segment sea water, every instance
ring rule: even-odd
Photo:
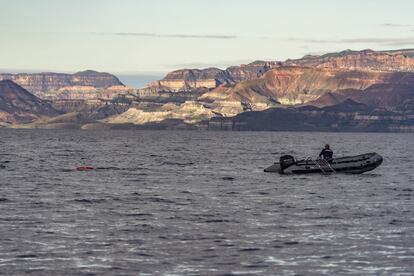
[[[249,274],[268,275],[336,275],[340,274],[375,275],[412,275],[414,271],[414,136],[409,134],[353,133],[247,132],[135,131],[20,130],[0,129],[0,174],[0,274],[9,275],[233,275]],[[330,144],[336,157],[376,152],[384,156],[384,163],[374,171],[359,175],[344,174],[284,176],[262,172],[283,154],[291,154],[298,158],[316,157],[326,142]],[[94,166],[94,171],[76,171],[78,166]]]

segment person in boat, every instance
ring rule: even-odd
[[[326,144],[324,149],[320,152],[319,157],[320,159],[324,159],[329,161],[330,160],[333,158],[333,152],[330,148],[329,144]]]

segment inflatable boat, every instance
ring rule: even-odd
[[[376,153],[368,153],[360,155],[347,157],[334,158],[330,160],[318,159],[317,160],[309,158],[297,161],[293,156],[289,155],[281,156],[279,162],[263,170],[266,172],[273,172],[283,174],[297,174],[320,173],[324,174],[339,173],[361,174],[362,173],[373,170],[382,164],[383,160],[382,156]]]

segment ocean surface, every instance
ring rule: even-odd
[[[0,170],[0,275],[302,275],[414,275],[414,134],[255,132],[128,131],[20,130],[0,129],[0,161],[5,167]],[[324,143],[329,143],[338,157],[376,151],[384,157],[384,163],[374,171],[361,175],[329,175],[283,176],[263,172],[264,168],[272,164],[282,154],[290,153],[297,157],[317,156]],[[75,170],[79,166],[95,166],[96,170],[83,172]]]

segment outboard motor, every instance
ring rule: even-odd
[[[280,165],[281,171],[283,174],[283,170],[295,164],[295,160],[293,156],[289,155],[284,155],[280,157]]]

